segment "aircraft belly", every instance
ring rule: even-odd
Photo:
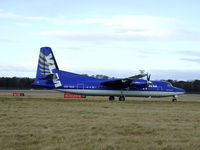
[[[121,95],[121,91],[119,90],[96,90],[80,89],[62,89],[60,90],[67,93],[80,94],[84,95],[99,96],[119,96]],[[172,92],[158,91],[129,91],[126,90],[122,91],[123,95],[132,97],[130,96],[141,97],[146,97],[150,96],[155,97],[163,97],[168,96],[179,95],[179,93]]]
[[[82,89],[60,89],[59,91],[65,92],[67,93],[78,94],[92,96],[119,96],[121,95],[121,91],[119,90],[96,90],[92,89],[94,90]],[[126,90],[122,91],[123,95],[127,96],[128,97],[150,97],[148,96],[155,97],[167,97],[171,96],[180,95],[184,93],[182,92],[175,92],[159,91],[129,91]]]

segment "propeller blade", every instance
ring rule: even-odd
[[[152,75],[147,73],[147,85],[153,85],[153,84],[150,80],[151,76]]]
[[[149,80],[150,82],[151,75],[150,73],[149,76]]]
[[[147,81],[150,81],[151,74],[148,74],[147,72]]]

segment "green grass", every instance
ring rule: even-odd
[[[64,99],[62,93],[47,94],[25,93],[25,97],[12,97],[12,93],[0,93],[0,149],[5,150],[63,150],[67,149],[72,150],[111,150],[126,149],[153,150],[157,149],[168,150],[188,150],[190,149],[195,150],[200,149],[200,98],[196,97],[180,97],[177,102],[171,102],[171,98],[150,99],[144,98],[129,98],[124,102],[117,101],[109,102],[107,97],[88,97],[85,99]]]

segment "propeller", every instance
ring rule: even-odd
[[[153,85],[153,84],[150,80],[151,76],[152,75],[147,73],[147,85]]]

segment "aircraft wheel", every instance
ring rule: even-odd
[[[173,97],[172,102],[176,102],[177,100],[178,99],[174,98]]]
[[[176,102],[177,101],[176,97],[178,96],[173,96],[172,102]]]
[[[113,101],[115,99],[114,96],[110,96],[109,99],[111,101]]]
[[[125,97],[124,96],[120,96],[119,99],[119,101],[125,101]]]

